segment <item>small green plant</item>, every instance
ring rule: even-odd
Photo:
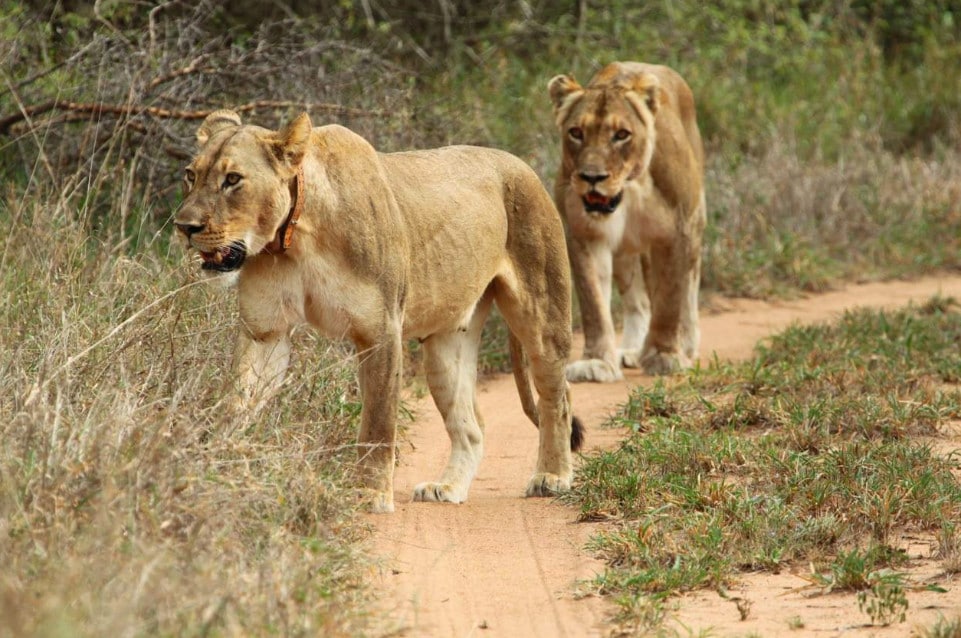
[[[912,638],[961,638],[961,617],[957,617],[950,619],[941,616],[934,626],[925,628],[917,628],[911,633]]]
[[[857,550],[840,553],[831,564],[828,572],[824,573],[815,572],[811,574],[811,580],[823,588],[826,593],[836,590],[862,590],[869,586],[869,575],[874,562],[870,557],[870,553],[863,553]]]
[[[870,616],[872,624],[888,625],[894,622],[904,622],[909,605],[904,589],[903,577],[899,574],[890,572],[881,572],[869,574],[870,588],[859,592],[858,597],[859,609]]]
[[[668,613],[667,605],[662,598],[644,595],[631,595],[623,598],[618,601],[621,611],[616,618],[619,633],[613,634],[628,636],[647,635],[653,630],[663,625]]]
[[[942,525],[937,537],[938,545],[937,552],[937,556],[941,559],[944,571],[949,574],[956,574],[961,573],[961,530],[954,521],[945,521]]]

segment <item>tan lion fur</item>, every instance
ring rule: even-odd
[[[374,511],[393,510],[393,473],[403,340],[422,341],[427,381],[453,443],[449,462],[439,480],[416,485],[414,500],[464,502],[483,452],[483,424],[475,400],[477,356],[482,326],[495,302],[511,330],[512,353],[524,353],[514,365],[528,365],[540,400],[522,397],[540,428],[539,457],[526,494],[539,497],[569,489],[572,476],[570,392],[563,372],[570,352],[570,282],[563,228],[549,195],[529,166],[506,152],[466,146],[388,154],[379,153],[364,139],[339,125],[314,128],[305,113],[278,132],[242,123],[238,114],[224,110],[210,115],[196,133],[201,148],[186,170],[187,193],[174,221],[210,271],[225,270],[237,278],[240,324],[235,360],[239,391],[234,410],[252,416],[280,386],[290,357],[289,330],[306,321],[329,337],[350,339],[356,348],[363,404],[359,442],[360,463]],[[291,209],[298,168],[304,172],[304,210],[287,251],[266,250]],[[518,376],[519,391],[531,394],[527,371]]]
[[[699,347],[698,310],[702,235],[707,217],[703,183],[704,155],[691,91],[681,76],[668,67],[631,62],[616,62],[603,67],[584,88],[570,75],[555,76],[547,85],[563,140],[562,165],[555,184],[555,201],[565,221],[573,276],[578,296],[585,339],[583,358],[568,365],[567,376],[570,381],[612,381],[622,378],[621,366],[642,368],[649,374],[666,374],[691,365]],[[624,310],[623,340],[617,350],[610,305],[612,280],[618,287]]]

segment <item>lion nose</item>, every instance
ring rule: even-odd
[[[175,222],[175,226],[188,237],[189,237],[198,232],[200,232],[206,227],[201,224],[183,223],[179,223]]]
[[[598,183],[605,180],[610,176],[606,173],[596,173],[580,172],[579,177],[583,180],[587,182],[592,186],[594,186]]]

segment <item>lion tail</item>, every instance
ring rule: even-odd
[[[509,337],[509,346],[513,375],[525,414],[535,426],[539,428],[539,416],[535,402],[528,372],[529,368],[529,361],[520,342],[511,331]],[[571,429],[571,451],[578,451],[582,446],[585,438],[583,424],[576,416],[572,416]]]
[[[529,362],[521,344],[513,332],[509,332],[509,349],[513,374],[524,412],[534,425],[539,427],[539,416],[533,394],[528,372]]]

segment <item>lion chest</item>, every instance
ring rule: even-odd
[[[677,212],[671,209],[651,182],[650,177],[646,176],[626,183],[622,203],[614,213],[606,216],[586,213],[578,197],[571,193],[567,201],[568,221],[573,235],[602,242],[617,254],[643,254],[655,245],[673,242],[677,234]]]
[[[322,258],[298,261],[266,257],[248,262],[243,271],[240,280],[241,312],[243,321],[254,334],[276,331],[282,327],[307,323],[326,336],[337,339],[359,334],[367,336],[375,322],[383,320],[384,297],[382,291],[368,278],[360,277],[338,264]]]

